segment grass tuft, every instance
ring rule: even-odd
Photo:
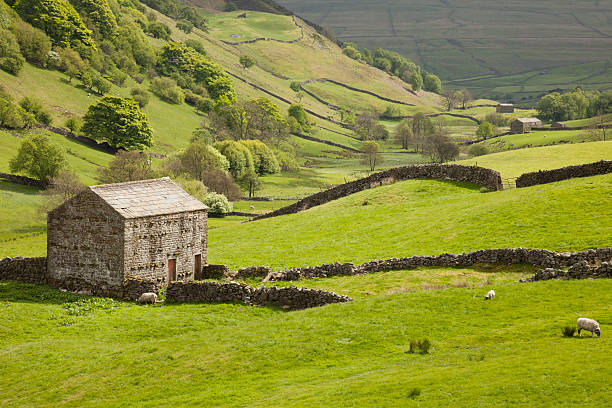
[[[564,337],[573,337],[577,329],[573,326],[566,326],[562,328],[562,333]]]

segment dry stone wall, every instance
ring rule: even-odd
[[[203,282],[173,282],[168,285],[166,297],[167,301],[176,302],[219,303],[243,303],[247,305],[260,306],[271,305],[293,310],[322,306],[327,304],[345,302],[353,300],[349,297],[326,291],[305,288],[289,287],[263,287],[255,288],[245,284],[233,282],[225,283],[205,281]]]
[[[602,160],[602,161],[580,165],[569,166],[552,170],[542,171],[526,173],[517,178],[516,183],[517,188],[533,186],[534,185],[550,183],[574,178],[594,176],[603,174],[612,173],[612,161],[608,161]]]
[[[491,190],[503,190],[501,177],[499,172],[493,170],[475,166],[467,166],[452,164],[425,164],[400,167],[373,174],[365,178],[340,185],[304,198],[293,204],[259,216],[252,219],[256,220],[294,213],[338,199],[367,189],[402,180],[422,178],[427,179],[448,180],[472,183],[483,186]]]
[[[519,280],[522,282],[531,282],[554,279],[566,280],[573,279],[587,279],[608,278],[612,278],[612,263],[603,262],[598,266],[591,266],[585,261],[581,261],[569,267],[567,271],[555,268],[547,268],[539,270],[530,278]]]
[[[0,179],[5,179],[14,183],[29,186],[40,188],[44,188],[47,186],[39,180],[34,179],[29,177],[16,175],[8,173],[4,173],[0,172]]]
[[[31,258],[17,257],[12,258],[8,257],[0,260],[0,280],[11,281],[17,281],[29,283],[41,284],[45,282],[46,274],[46,258],[44,257]]]
[[[608,261],[612,261],[612,247],[573,253],[565,252],[560,253],[543,249],[515,248],[511,249],[487,249],[461,254],[452,254],[446,253],[435,256],[417,256],[374,260],[357,266],[351,263],[339,263],[325,264],[313,267],[299,267],[277,272],[271,272],[264,280],[269,281],[290,281],[304,279],[321,278],[340,275],[354,275],[384,271],[412,269],[420,267],[466,267],[483,264],[500,264],[504,265],[525,264],[547,268],[562,268],[581,262],[592,264]]]

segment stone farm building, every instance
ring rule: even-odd
[[[511,134],[529,133],[532,128],[542,127],[542,123],[539,119],[535,118],[519,118],[511,122]]]
[[[135,277],[165,285],[172,280],[189,280],[200,274],[202,267],[207,261],[207,206],[187,193],[166,177],[157,179],[93,186],[64,203],[48,214],[47,261],[47,280],[52,285],[73,290],[89,289],[96,294],[112,296],[118,294],[125,279]]]
[[[512,104],[505,103],[501,103],[497,105],[496,110],[497,113],[513,113],[514,111],[514,105]]]

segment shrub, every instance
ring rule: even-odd
[[[485,155],[489,153],[489,151],[487,147],[481,144],[474,144],[469,148],[468,152],[472,157],[478,156]]]
[[[431,345],[430,341],[427,339],[422,339],[424,340],[416,341],[410,341],[410,348],[408,352],[411,354],[417,353],[420,354],[428,354],[430,349]]]
[[[18,42],[22,54],[26,60],[38,66],[42,67],[46,66],[48,53],[51,51],[51,41],[47,35],[42,30],[38,29],[23,21],[16,21],[13,25],[13,31]]]
[[[41,102],[33,98],[28,97],[24,97],[20,102],[20,106],[26,111],[34,115],[37,121],[46,125],[51,125],[52,121],[52,117],[50,112],[44,108]]]
[[[421,394],[421,392],[420,388],[413,388],[408,392],[407,397],[411,399],[414,399]]]
[[[481,187],[479,191],[481,192],[479,193],[487,193],[491,191],[486,187]]]
[[[188,47],[193,49],[197,52],[203,56],[206,56],[207,54],[201,41],[193,39],[188,39],[183,43]]]
[[[232,2],[230,1],[228,2],[227,2],[224,8],[225,13],[226,12],[230,12],[238,10],[237,6]]]
[[[573,337],[577,329],[573,326],[566,326],[562,328],[562,333],[564,337]]]
[[[213,192],[208,193],[203,201],[203,203],[209,207],[208,213],[216,215],[225,214],[233,211],[233,206],[231,202],[227,199],[225,195]]]
[[[170,103],[176,104],[180,104],[184,102],[185,96],[182,90],[177,86],[176,81],[170,78],[164,77],[160,77],[154,79],[151,84],[150,88],[153,93],[157,95],[162,99]]]
[[[34,125],[36,122],[35,116],[31,113],[28,112],[20,106],[13,103],[12,100],[0,98],[0,126],[12,129],[20,129]]]
[[[22,142],[16,155],[10,160],[9,165],[11,172],[25,171],[29,175],[37,179],[46,184],[48,183],[50,178],[56,177],[61,169],[66,166],[67,163],[63,149],[51,143],[50,139],[46,136],[38,134],[29,137]]]
[[[193,25],[190,21],[184,20],[180,20],[176,23],[176,27],[181,30],[188,34],[189,32],[190,34],[194,27]]]
[[[81,121],[75,117],[71,117],[67,119],[65,123],[65,127],[69,129],[71,132],[75,133],[79,131],[82,125]]]
[[[13,75],[17,75],[22,68],[25,62],[25,60],[20,52],[19,45],[14,35],[9,31],[4,29],[0,29],[0,69],[1,69]]]
[[[150,94],[146,90],[138,88],[132,88],[131,93],[132,98],[137,102],[138,102],[140,108],[144,108],[148,103],[150,98]]]
[[[166,40],[170,40],[171,29],[166,25],[164,23],[155,21],[151,23],[147,26],[146,32],[150,34],[155,38]]]
[[[214,103],[211,99],[207,98],[201,98],[198,102],[196,106],[196,109],[201,112],[207,113],[211,111],[214,107]]]

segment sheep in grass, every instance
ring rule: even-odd
[[[586,318],[578,318],[577,321],[577,330],[580,337],[581,335],[581,330],[591,331],[593,338],[593,334],[597,334],[598,338],[599,336],[600,338],[601,332],[598,322],[592,319]]]
[[[492,300],[495,296],[495,291],[493,290],[491,290],[486,294],[485,299],[486,300]]]
[[[157,295],[154,293],[149,292],[147,293],[143,293],[138,299],[138,303],[143,304],[152,303],[150,304],[155,304],[157,301]]]

